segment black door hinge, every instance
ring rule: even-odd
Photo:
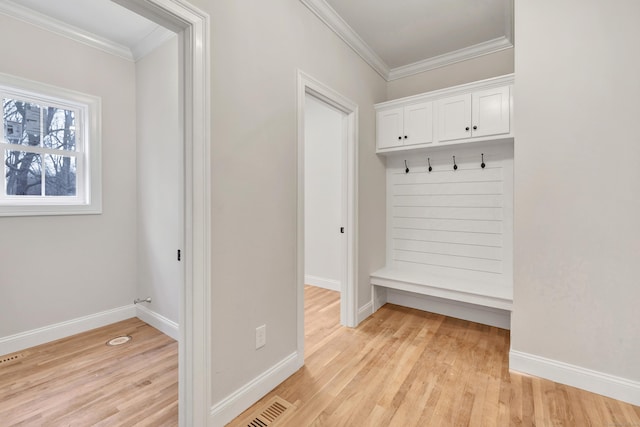
[[[345,229],[344,231],[344,227],[340,227],[340,233],[343,233],[344,235]]]

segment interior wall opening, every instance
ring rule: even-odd
[[[304,138],[305,200],[304,212],[305,218],[305,271],[304,278],[305,290],[310,286],[323,288],[341,294],[346,264],[343,247],[344,237],[343,213],[344,207],[344,180],[343,176],[345,137],[343,126],[345,113],[309,94],[305,94]],[[335,313],[336,318],[340,317],[339,298],[337,307],[322,307]]]

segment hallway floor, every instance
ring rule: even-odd
[[[513,373],[508,370],[509,331],[471,322],[388,304],[353,330],[339,326],[339,293],[305,286],[305,366],[229,425],[245,427],[260,407],[276,395],[295,405],[269,426],[303,427],[307,426],[348,427],[469,426],[640,426],[640,407],[539,378]]]

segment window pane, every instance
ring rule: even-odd
[[[75,151],[75,112],[53,107],[47,107],[44,111],[44,130],[43,145],[48,148],[67,150]]]
[[[67,156],[46,154],[45,157],[45,195],[50,196],[76,196],[76,158]]]
[[[16,151],[6,150],[5,159],[5,171],[7,185],[6,192],[7,195],[32,195],[41,196],[41,159],[39,154],[20,151]]]
[[[41,112],[41,107],[35,104],[13,99],[3,99],[3,120],[5,131],[5,135],[9,143],[36,146],[40,146]]]

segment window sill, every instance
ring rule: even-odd
[[[102,208],[100,204],[95,203],[88,205],[39,205],[35,206],[23,205],[16,205],[4,206],[0,205],[0,217],[39,216],[66,215],[93,215],[102,213]]]

